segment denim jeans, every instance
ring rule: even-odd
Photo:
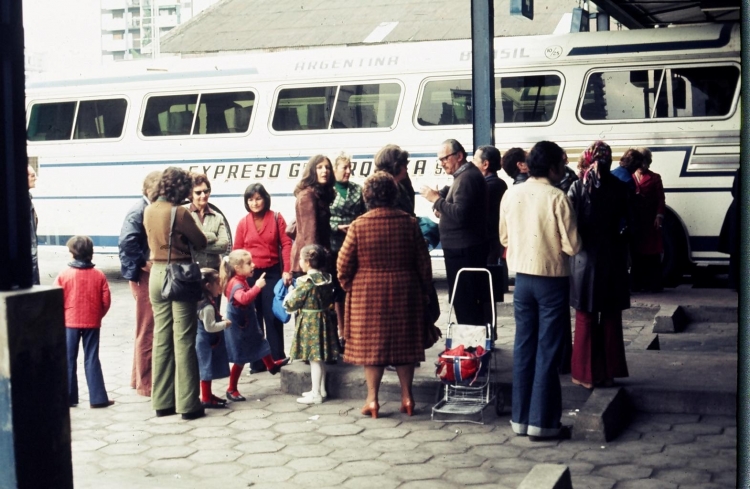
[[[569,277],[546,277],[517,273],[514,294],[514,309],[516,325],[513,366],[513,382],[511,426],[516,434],[547,437],[559,434],[562,411],[561,389],[558,371],[565,328],[569,328]]]
[[[66,333],[68,369],[69,404],[73,405],[79,403],[77,372],[77,361],[80,341],[82,340],[84,352],[84,367],[89,393],[89,404],[103,404],[109,401],[105,386],[99,356],[99,350],[100,328],[66,328]]]

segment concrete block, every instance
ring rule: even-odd
[[[682,306],[676,305],[668,305],[661,308],[654,318],[652,333],[676,333],[682,331],[689,322]]]
[[[644,332],[636,337],[631,343],[626,346],[626,351],[645,351],[649,350],[654,351],[661,350],[659,336],[658,334],[649,334]]]
[[[35,488],[51,487],[63,489],[73,488],[69,402],[68,398],[66,340],[62,289],[38,286],[26,290],[0,293],[0,487]]]
[[[698,305],[686,305],[682,307],[688,322],[692,323],[697,322],[726,323],[739,323],[738,311],[737,307],[716,306]]]
[[[629,423],[632,416],[632,407],[624,388],[597,388],[591,394],[586,402],[576,415],[572,434],[575,439],[603,442],[607,442],[616,438]]]
[[[573,489],[570,472],[567,466],[554,464],[536,464],[518,487],[518,489]]]

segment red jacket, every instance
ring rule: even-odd
[[[265,213],[260,232],[256,229],[252,213],[248,213],[238,224],[234,239],[233,250],[243,249],[251,253],[253,262],[256,268],[268,268],[279,263],[279,247],[281,247],[282,261],[282,272],[288,272],[293,268],[290,258],[292,242],[286,233],[286,223],[282,215],[278,213],[278,222],[276,222],[273,210]]]
[[[64,296],[65,323],[67,328],[100,328],[102,319],[109,310],[111,303],[110,291],[104,273],[94,268],[78,268],[71,267],[59,273],[53,284],[63,288]]]

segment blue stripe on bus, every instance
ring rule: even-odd
[[[257,68],[236,68],[238,69],[210,70],[190,72],[152,72],[136,75],[125,75],[114,77],[114,76],[91,79],[76,79],[36,82],[29,83],[26,88],[31,89],[57,87],[96,85],[114,83],[126,83],[146,81],[155,81],[175,79],[194,78],[209,78],[227,76],[250,75],[258,75]]]
[[[644,43],[617,45],[604,45],[579,47],[573,48],[569,51],[568,56],[580,56],[613,54],[640,53],[662,51],[694,50],[703,49],[715,49],[724,47],[730,42],[732,25],[728,23],[723,26],[719,34],[718,38],[711,40],[697,40]]]
[[[73,162],[51,163],[41,163],[39,167],[48,168],[92,167],[105,166],[133,166],[140,165],[144,166],[153,165],[162,165],[177,164],[186,165],[206,163],[234,163],[277,162],[293,162],[308,161],[310,157],[306,156],[299,156],[297,157],[258,157],[236,158],[199,159],[191,160],[161,160],[131,161],[107,162]],[[413,158],[436,158],[436,153],[416,153],[409,155]],[[359,159],[373,159],[375,155],[370,154],[366,155],[353,155],[352,158]]]

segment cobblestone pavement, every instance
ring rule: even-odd
[[[508,414],[497,418],[489,407],[486,425],[436,423],[429,420],[429,405],[418,405],[419,413],[410,418],[398,412],[398,403],[385,403],[381,408],[382,419],[373,420],[360,415],[361,400],[333,399],[315,407],[296,404],[294,396],[281,394],[278,378],[267,374],[243,375],[239,389],[249,401],[230,404],[227,410],[211,410],[205,418],[185,422],[177,416],[156,418],[148,399],[136,395],[128,385],[131,367],[134,308],[127,281],[110,279],[114,305],[103,323],[100,354],[107,389],[116,404],[108,409],[89,410],[82,367],[80,372],[81,404],[70,410],[75,484],[77,488],[270,487],[281,489],[286,487],[419,488],[459,487],[469,485],[499,488],[516,488],[535,464],[545,462],[569,465],[575,489],[593,488],[638,489],[707,489],[735,487],[736,469],[736,423],[734,418],[691,415],[640,414],[618,440],[605,444],[579,441],[535,442],[512,434]],[[214,394],[222,395],[227,383],[215,381]],[[567,411],[566,424],[575,413]],[[50,284],[53,273],[42,281]]]

